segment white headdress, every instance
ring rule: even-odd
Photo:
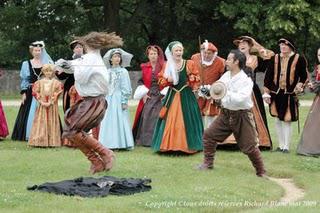
[[[45,48],[45,46],[44,41],[36,41],[32,43],[29,46],[30,49],[36,47],[41,47],[42,50],[41,53],[40,59],[42,64],[52,64],[54,63],[50,56],[47,52]]]
[[[165,51],[165,53],[167,60],[166,66],[164,72],[164,77],[166,78],[171,77],[173,80],[173,85],[177,85],[179,82],[179,74],[176,70],[175,62],[173,59],[172,50],[173,48],[178,46],[182,48],[183,48],[183,46],[181,42],[177,41],[174,41],[172,42],[171,43],[170,42]]]

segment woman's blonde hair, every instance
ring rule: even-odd
[[[55,71],[55,66],[52,64],[44,64],[41,69],[41,73],[43,74],[43,72],[47,70],[51,70],[52,74],[52,77],[54,77],[54,74],[53,74]]]
[[[79,37],[75,37],[75,39],[79,40],[82,43],[88,46],[89,48],[96,49],[110,48],[122,46],[123,45],[123,41],[121,37],[115,34],[115,32],[110,33],[104,32],[90,32],[90,33],[84,36]]]

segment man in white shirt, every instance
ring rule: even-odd
[[[251,109],[253,106],[251,96],[253,85],[252,80],[247,76],[243,70],[245,68],[246,58],[244,54],[238,50],[232,50],[229,54],[226,63],[227,71],[218,81],[222,82],[226,85],[227,89],[226,95],[221,99],[222,108],[221,113],[217,118],[205,131],[203,136],[204,156],[204,162],[197,168],[201,170],[213,169],[213,163],[217,145],[217,143],[224,141],[231,133],[233,133],[241,151],[248,156],[256,170],[256,175],[260,177],[264,176],[266,171],[265,170],[260,151],[258,148],[258,139],[253,115]]]
[[[106,68],[100,53],[100,49],[121,46],[123,42],[121,38],[113,33],[97,32],[92,32],[84,36],[78,38],[81,43],[85,46],[87,53],[80,58],[70,61],[66,61],[61,59],[56,62],[57,67],[68,73],[74,73],[75,83],[75,87],[77,91],[82,98],[65,113],[65,124],[62,137],[66,138],[74,144],[88,159],[91,162],[90,173],[94,174],[100,172],[112,169],[114,156],[112,151],[104,147],[99,141],[87,134],[89,130],[99,125],[104,116],[107,107],[107,103],[105,97],[108,92],[108,76]]]

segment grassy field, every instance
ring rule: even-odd
[[[21,95],[18,93],[12,93],[8,94],[0,91],[0,99],[3,100],[18,100],[16,99],[20,100],[21,99]],[[314,94],[314,93],[307,91],[306,92],[306,93],[300,96],[299,97],[300,100],[313,100]]]
[[[29,148],[25,142],[15,142],[8,139],[0,142],[0,212],[145,212],[149,211],[168,212],[302,212],[317,212],[320,200],[320,187],[319,183],[320,175],[320,159],[316,158],[299,156],[295,154],[295,149],[299,140],[298,130],[295,122],[290,154],[285,154],[266,151],[262,153],[269,176],[292,178],[297,185],[305,190],[306,194],[302,201],[283,206],[276,201],[280,199],[284,192],[278,185],[266,179],[256,177],[253,168],[246,156],[237,151],[226,151],[218,150],[215,169],[211,171],[198,171],[193,168],[202,161],[202,153],[189,156],[183,156],[161,155],[153,153],[150,148],[137,147],[132,151],[124,151],[116,152],[116,166],[109,172],[101,173],[95,176],[109,175],[119,177],[152,178],[152,191],[128,196],[110,196],[103,198],[86,198],[59,196],[45,193],[27,191],[25,187],[46,182],[52,182],[84,176],[88,176],[89,163],[78,150],[63,148],[46,149],[40,148]],[[5,111],[11,131],[17,113],[18,107],[6,107]],[[301,126],[303,124],[309,108],[304,106],[301,111]],[[269,118],[271,133],[276,147],[274,121]],[[135,113],[132,107],[131,114]]]

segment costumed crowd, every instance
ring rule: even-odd
[[[297,150],[298,155],[320,155],[320,143],[317,141],[320,111],[319,93],[320,77],[320,48],[317,52],[317,62],[310,78],[308,74],[306,59],[298,53],[294,42],[286,37],[278,40],[279,52],[277,53],[265,48],[250,36],[240,36],[233,41],[236,48],[229,53],[226,60],[219,56],[216,45],[206,40],[199,47],[199,51],[189,59],[184,59],[184,45],[178,41],[170,42],[164,52],[158,45],[147,46],[145,54],[149,61],[141,64],[141,78],[135,91],[132,91],[128,70],[133,55],[120,48],[123,44],[122,38],[113,33],[99,32],[92,32],[84,36],[77,37],[69,45],[73,53],[71,59],[60,59],[54,62],[46,51],[44,42],[37,41],[30,44],[29,48],[32,59],[23,62],[20,70],[21,86],[21,104],[12,133],[12,140],[27,141],[29,146],[38,147],[54,147],[65,146],[77,148],[84,154],[91,163],[89,170],[92,174],[112,169],[116,150],[133,150],[135,146],[149,147],[155,152],[193,154],[203,151],[203,162],[196,167],[199,170],[213,169],[215,156],[217,148],[237,148],[249,158],[259,177],[265,176],[266,172],[260,150],[272,150],[288,154],[291,150],[292,122],[299,121],[299,110],[298,95],[302,94],[306,86],[316,93],[311,109],[306,121]],[[274,148],[269,132],[265,105],[269,105],[269,113],[275,120],[278,145]],[[5,116],[0,101],[0,137],[5,138],[9,134]],[[131,97],[139,101],[132,126],[130,120],[129,101]],[[64,126],[60,120],[58,100],[61,95],[63,100]],[[256,79],[256,72],[264,73],[264,88],[259,88]],[[103,56],[100,49],[109,49]]]

